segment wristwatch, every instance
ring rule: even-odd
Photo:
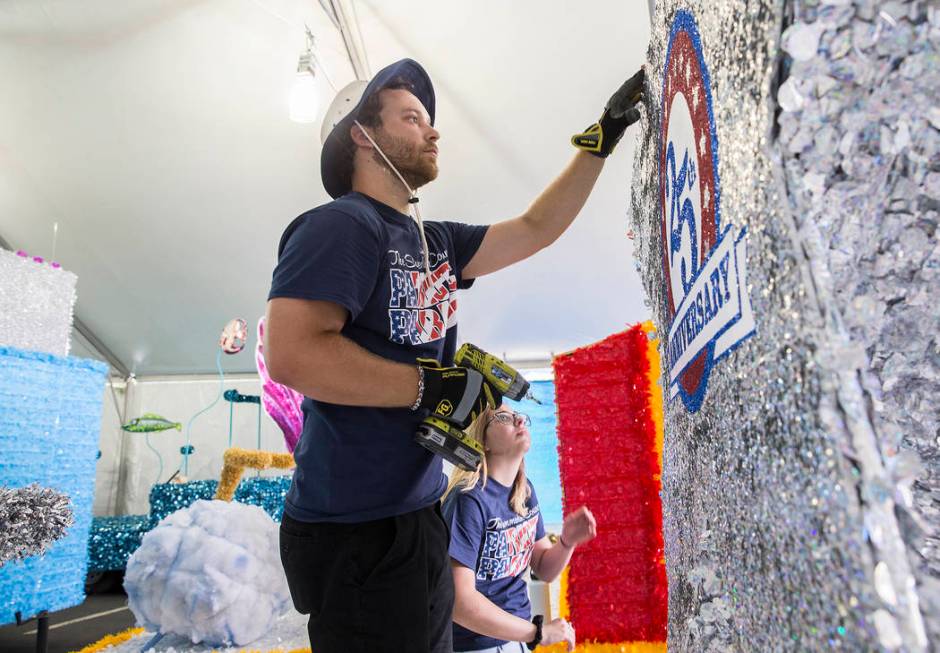
[[[543,615],[535,615],[532,619],[532,623],[536,626],[536,631],[534,639],[526,644],[527,648],[531,651],[534,651],[537,646],[542,642],[542,635]]]

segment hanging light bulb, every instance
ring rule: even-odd
[[[289,95],[289,114],[292,121],[300,123],[308,123],[315,122],[319,113],[319,96],[316,85],[313,50],[314,38],[310,30],[306,28],[307,43],[305,51],[300,55],[297,68],[297,73]]]

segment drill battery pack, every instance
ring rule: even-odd
[[[472,439],[462,430],[455,425],[431,414],[421,423],[415,436],[415,441],[454,465],[468,471],[473,471],[479,466],[484,455],[484,450],[481,444]]]

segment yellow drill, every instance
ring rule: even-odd
[[[415,441],[455,465],[471,472],[478,467],[484,455],[484,448],[457,426],[438,415],[430,414],[421,424],[415,437]],[[459,348],[454,360],[455,365],[473,369],[482,374],[485,380],[506,398],[516,401],[527,398],[540,403],[530,392],[530,384],[520,373],[500,359],[467,342]]]
[[[455,365],[474,369],[482,374],[487,382],[495,388],[505,397],[514,401],[521,401],[524,397],[540,403],[530,392],[530,384],[520,373],[499,358],[480,349],[468,342],[460,347],[455,356]]]

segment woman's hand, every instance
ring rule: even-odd
[[[594,538],[597,534],[597,530],[595,518],[586,506],[582,506],[573,513],[569,514],[564,520],[561,537],[561,544],[567,548],[572,548],[577,545],[587,542]]]
[[[564,619],[559,618],[543,625],[540,646],[546,646],[562,641],[567,642],[567,651],[573,651],[576,644],[574,627]]]

